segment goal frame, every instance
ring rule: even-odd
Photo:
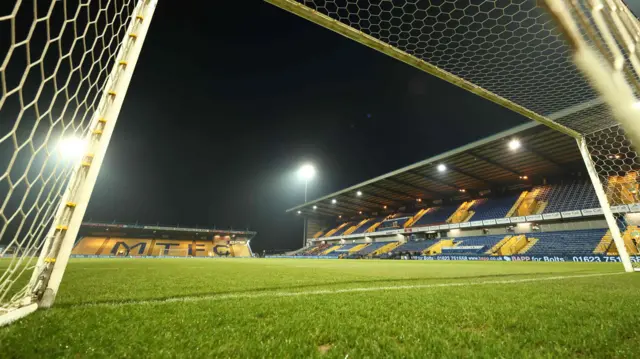
[[[346,24],[311,8],[306,6],[295,0],[263,0],[266,2],[348,38],[450,83],[526,117],[572,137],[577,141],[577,145],[589,174],[592,184],[595,188],[597,197],[601,206],[614,241],[619,250],[619,257],[626,272],[640,271],[640,268],[634,268],[618,227],[607,198],[588,150],[584,135],[575,130],[555,121],[556,119],[605,102],[600,97],[553,114],[542,115],[488,90],[452,73],[444,70],[432,64]]]
[[[68,263],[75,239],[78,233],[120,112],[156,8],[158,0],[138,0],[127,27],[125,38],[115,58],[115,62],[103,91],[97,110],[92,116],[90,129],[85,139],[90,145],[81,160],[77,161],[42,247],[28,286],[31,297],[23,300],[20,307],[0,315],[0,327],[26,316],[39,308],[48,308],[53,305]]]

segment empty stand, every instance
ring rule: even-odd
[[[77,241],[72,251],[72,254],[81,255],[99,255],[106,242],[109,240],[105,237],[92,237],[86,236]]]
[[[388,244],[388,242],[374,242],[376,243],[371,243],[367,246],[363,248],[362,248],[356,252],[353,253],[364,256],[370,254]]]
[[[592,184],[584,182],[581,183],[567,184],[548,186],[543,193],[538,196],[539,200],[549,202],[543,212],[544,213],[558,212],[594,208],[600,207]]]
[[[417,221],[413,225],[413,227],[440,224],[445,223],[448,218],[458,209],[458,205],[445,205],[447,206],[435,207],[431,208]]]
[[[426,240],[422,241],[409,241],[402,244],[394,248],[391,252],[397,253],[408,252],[421,252],[425,250],[438,242],[439,241],[433,240]]]
[[[372,218],[368,218],[361,221],[347,229],[343,234],[345,235],[349,235],[354,233],[354,232],[360,228],[364,227],[366,228],[367,227],[367,223],[370,223],[371,219]]]
[[[474,213],[469,220],[475,221],[504,218],[517,200],[519,195],[511,195],[511,196],[487,199],[481,201],[473,207]]]
[[[455,255],[481,255],[488,251],[505,237],[504,235],[486,235],[488,236],[464,237],[455,239],[456,245],[452,247],[448,247],[442,248],[442,254]]]
[[[393,229],[398,229],[403,228],[404,224],[413,217],[411,216],[402,216],[404,217],[393,218],[384,220],[377,228],[376,230],[381,231]]]
[[[368,221],[362,225],[358,227],[354,232],[353,230],[353,234],[358,234],[367,232],[370,228],[381,222],[386,218],[384,217],[377,217]]]
[[[355,244],[351,243],[353,244],[333,245],[329,250],[324,253],[324,255],[331,257],[340,257],[338,256],[349,254],[349,251],[353,248],[359,245],[360,244]]]
[[[339,236],[344,234],[344,232],[348,230],[354,223],[352,222],[346,222],[337,229],[336,230],[332,235],[333,236]]]
[[[335,233],[341,230],[343,231],[347,229],[350,222],[345,222],[338,225],[338,226],[330,230],[323,235],[323,237],[330,237],[338,234]]]
[[[606,233],[607,229],[590,229],[586,230],[565,231],[549,232],[541,232],[528,235],[538,239],[537,243],[527,251],[527,255],[538,256],[571,256],[592,255],[596,247],[600,242]]]

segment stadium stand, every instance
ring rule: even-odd
[[[377,218],[373,218],[356,229],[353,233],[353,234],[357,234],[364,233],[370,229],[373,226],[378,223],[382,222],[385,218],[386,217],[375,217]]]
[[[446,206],[434,207],[430,208],[424,215],[411,226],[413,227],[440,224],[445,223],[448,218],[458,209],[458,205],[444,205]]]
[[[605,228],[595,229],[553,231],[506,235],[502,234],[408,241],[403,243],[394,241],[390,242],[359,243],[339,244],[318,244],[311,247],[299,255],[314,256],[320,255],[343,258],[362,258],[366,257],[395,258],[406,254],[417,255],[457,255],[464,256],[485,255],[502,256],[526,254],[532,256],[585,256],[594,254],[603,254],[616,255],[615,247],[612,243],[610,233]],[[623,232],[627,246],[627,250],[632,254],[638,254],[638,238],[640,229],[636,226],[630,226]],[[96,243],[105,241],[105,238],[95,238]],[[91,248],[96,248],[96,244],[90,244]],[[85,247],[89,242],[84,242]]]
[[[351,244],[347,244],[335,246],[333,247],[328,251],[324,255],[336,257],[348,254],[349,250],[353,248],[358,245],[353,243]]]
[[[547,232],[533,233],[528,236],[538,239],[537,243],[530,248],[526,253],[533,256],[570,256],[591,255],[607,231],[606,229],[589,229],[585,230],[565,231]]]
[[[247,257],[252,256],[249,241],[256,232],[224,231],[204,229],[111,224],[89,223],[84,223],[80,230],[80,234],[72,250],[72,255],[77,256],[142,256],[213,257],[217,256],[234,257]]]
[[[459,238],[455,240],[455,246],[451,247],[442,248],[442,254],[453,255],[477,255],[484,254],[504,238],[504,235],[486,235],[488,236],[466,237]]]
[[[590,183],[580,182],[581,183],[563,184],[550,186],[546,186],[544,193],[538,196],[538,199],[548,203],[543,213],[559,212],[600,207],[593,187]]]
[[[472,207],[474,213],[469,220],[474,221],[502,218],[505,217],[518,198],[519,194],[499,198],[495,198],[478,200],[476,204]]]
[[[378,226],[376,230],[379,231],[387,230],[392,229],[396,229],[403,228],[404,224],[412,218],[412,216],[407,216],[403,214],[401,217],[392,218],[382,221],[382,223]]]
[[[365,256],[379,249],[388,244],[388,242],[374,242],[376,243],[372,243],[365,247],[354,253],[361,256]]]
[[[389,252],[395,253],[404,252],[416,253],[420,253],[438,242],[437,240],[425,240],[423,241],[408,241],[398,246]]]

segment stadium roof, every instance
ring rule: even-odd
[[[501,188],[518,184],[527,185],[540,182],[543,177],[558,176],[577,170],[583,170],[584,166],[575,140],[569,136],[534,122],[530,122],[482,139],[411,165],[292,208],[286,212],[299,212],[305,215],[322,215],[335,217],[340,215],[351,216],[362,213],[382,212],[421,202],[442,199],[468,199],[484,190]],[[512,140],[519,140],[520,147],[513,151],[509,145]],[[439,168],[442,164],[446,169]]]
[[[173,226],[149,225],[129,224],[107,223],[83,222],[82,225],[81,230],[123,230],[138,232],[150,231],[153,232],[157,231],[160,232],[190,233],[211,234],[247,235],[251,236],[255,236],[258,232],[246,230],[220,229],[212,228],[196,228]]]

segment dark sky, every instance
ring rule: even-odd
[[[283,211],[303,201],[303,184],[294,177],[296,168],[305,161],[314,162],[320,174],[310,185],[310,199],[324,195],[516,125],[525,121],[522,117],[476,96],[266,3],[258,1],[217,1],[195,7],[185,16],[185,2],[160,0],[86,217],[95,221],[113,221],[246,228],[259,232],[253,244],[254,248],[294,248],[301,243],[302,221]]]

